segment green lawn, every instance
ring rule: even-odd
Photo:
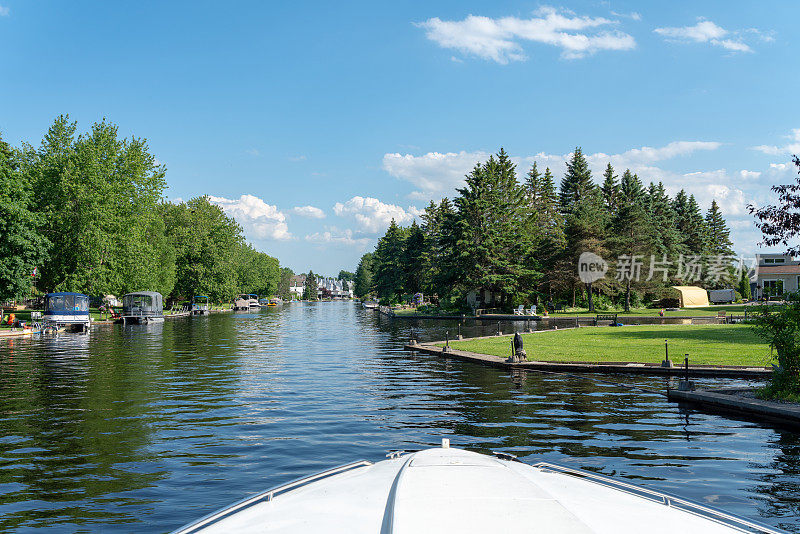
[[[730,314],[744,314],[745,308],[749,308],[751,312],[755,310],[752,306],[738,305],[721,305],[719,306],[714,306],[694,308],[682,308],[675,311],[665,311],[665,317],[696,316],[716,316],[718,312],[724,311]],[[586,308],[576,308],[561,312],[553,312],[549,315],[553,317],[574,316],[578,315],[586,317],[593,317],[597,314],[617,313],[621,316],[658,316],[660,309],[652,308],[635,308],[627,312],[620,310],[601,311],[589,313]]]
[[[644,325],[640,326],[606,327],[592,327],[547,331],[523,335],[524,345],[529,360],[572,362],[622,362],[657,363],[663,361],[665,350],[665,340],[669,340],[669,357],[676,365],[683,362],[684,354],[689,353],[690,364],[705,364],[765,366],[771,362],[769,347],[754,334],[752,328],[746,325]],[[450,342],[451,348],[505,357],[510,355],[511,336]]]

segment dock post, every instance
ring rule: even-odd
[[[689,361],[688,354],[689,353],[685,354],[685,379],[688,383],[689,379]]]
[[[450,330],[446,331],[446,343],[444,349],[443,347],[443,352],[449,352],[449,331]]]
[[[457,339],[462,340],[460,339],[464,339],[463,338],[461,330],[461,323],[458,323],[458,334]]]

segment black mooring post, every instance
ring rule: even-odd
[[[515,350],[514,337],[512,337],[511,340],[511,355],[512,361],[514,360],[515,356]]]
[[[688,383],[689,377],[689,357],[688,359],[689,353],[685,354],[685,379]]]
[[[669,360],[668,351],[668,340],[665,340],[665,361]]]

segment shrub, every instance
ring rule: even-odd
[[[786,295],[786,305],[760,306],[755,314],[752,321],[757,334],[774,348],[777,356],[778,366],[773,374],[772,381],[768,389],[773,397],[780,397],[800,395],[800,294],[796,293]]]

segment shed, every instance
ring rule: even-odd
[[[678,293],[681,307],[688,307],[686,308],[709,306],[708,294],[706,290],[697,286],[672,286]]]

